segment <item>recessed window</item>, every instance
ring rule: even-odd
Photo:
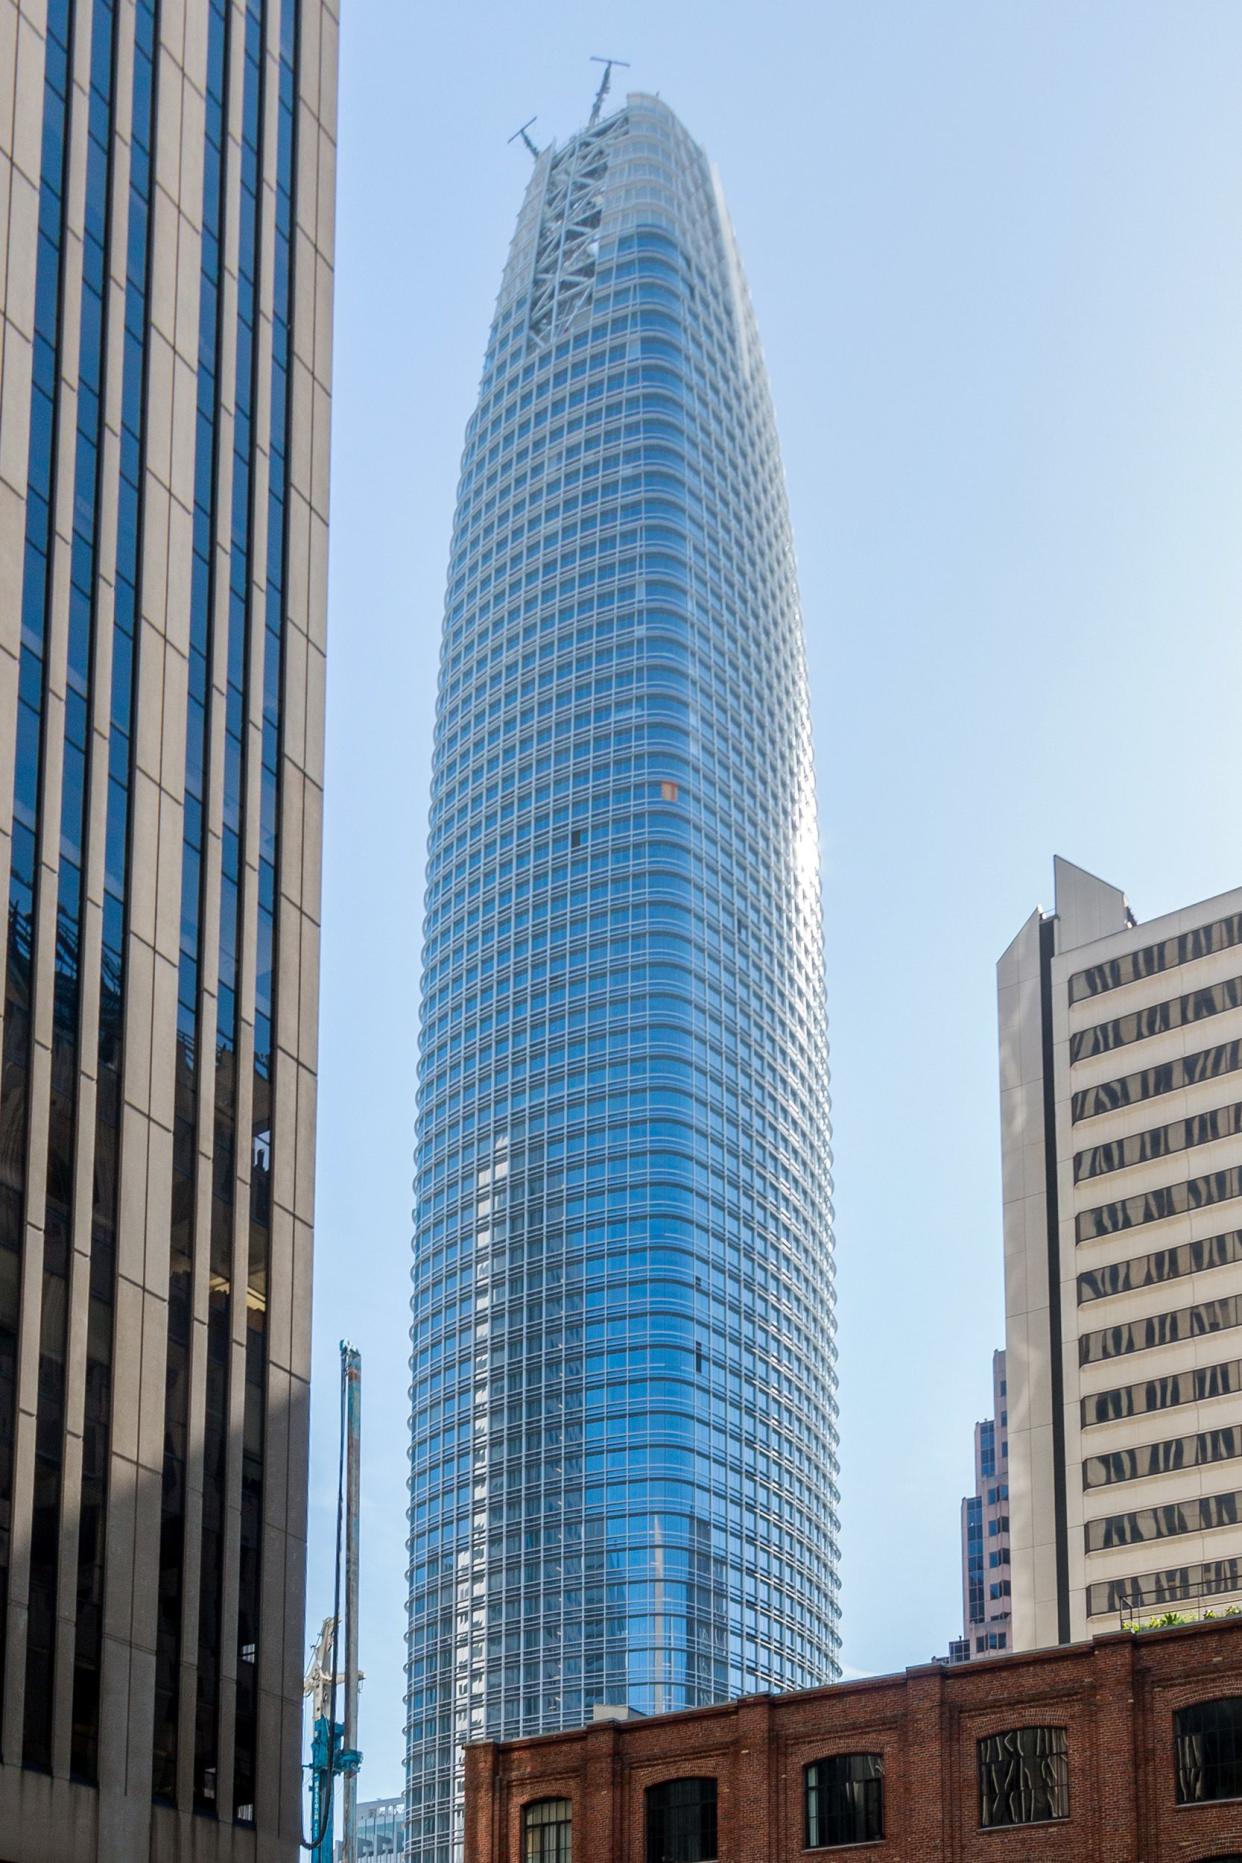
[[[572,1863],[572,1804],[568,1799],[543,1799],[526,1806],[523,1812],[523,1863]]]
[[[717,1856],[717,1783],[715,1778],[692,1778],[665,1782],[649,1788],[646,1794],[646,1863],[714,1863]]]
[[[1034,1726],[997,1733],[977,1742],[980,1801],[980,1825],[986,1829],[1065,1819],[1069,1814],[1068,1746],[1066,1728],[1054,1726]]]
[[[806,1768],[806,1842],[808,1848],[854,1844],[883,1838],[883,1755],[876,1753],[836,1755],[814,1762]]]
[[[1174,1713],[1176,1786],[1177,1803],[1188,1804],[1242,1798],[1242,1696],[1201,1702]]]

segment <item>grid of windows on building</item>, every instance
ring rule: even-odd
[[[309,1277],[315,1036],[304,1015],[317,946],[326,483],[329,360],[325,332],[331,295],[335,12],[329,0],[204,0],[189,24],[163,0],[50,0],[14,19],[1,75],[0,164],[6,203],[0,419],[0,523],[20,544],[0,562],[0,657],[18,676],[0,683],[0,883],[8,892],[0,1045],[0,1690],[5,1702],[0,1848],[19,1854],[174,1857],[185,1835],[177,1814],[198,1811],[201,1856],[288,1837],[300,1757],[285,1630],[301,1620],[309,1348],[293,1320],[294,1286]],[[276,947],[287,994],[277,1028]]]
[[[388,1857],[399,1859],[405,1855],[405,1831],[404,1800],[399,1797],[359,1802],[356,1808],[356,1855],[359,1860]],[[343,1863],[343,1842],[338,1840],[335,1849],[335,1863]],[[553,1853],[548,1863],[562,1863]],[[563,1863],[571,1863],[567,1851]]]
[[[1181,909],[1140,927],[1120,889],[1057,859],[1054,911],[1033,913],[998,965],[1002,1081],[1009,1376],[1022,1428],[1011,1436],[1013,1635],[1018,1648],[1037,1648],[1083,1636],[1101,1614],[1131,1617],[1152,1597],[1193,1610],[1225,1606],[1242,1544],[1238,1365],[1242,1347],[1242,1101],[1238,1084],[1242,1058],[1242,890]],[[1126,1484],[1142,1486],[1127,1508]],[[1042,1150],[1044,1170],[1028,1168]]]
[[[961,1520],[962,1548],[963,1633],[950,1641],[948,1661],[956,1663],[1008,1649],[1010,1617],[1008,1441],[1007,1386],[1004,1351],[994,1353],[992,1368],[994,1416],[976,1423],[974,1435],[975,1492],[963,1498]]]
[[[663,103],[640,96],[537,160],[504,275],[462,463],[444,619],[432,784],[422,988],[413,1297],[407,1804],[412,1858],[441,1863],[459,1846],[460,1742],[582,1725],[600,1703],[657,1711],[829,1680],[837,1673],[837,1432],[826,1023],[815,805],[802,630],[775,430],[756,332],[722,203],[707,160]]]

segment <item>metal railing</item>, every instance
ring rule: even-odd
[[[1242,1574],[1233,1579],[1207,1579],[1160,1587],[1160,1595],[1148,1597],[1138,1591],[1119,1600],[1119,1627],[1124,1630],[1158,1628],[1176,1622],[1196,1622],[1212,1616],[1242,1616]]]

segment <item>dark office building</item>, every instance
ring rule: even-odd
[[[16,1863],[291,1859],[297,1854],[314,1121],[336,33],[334,0],[0,0],[0,884],[7,896],[0,1071],[0,1854]]]

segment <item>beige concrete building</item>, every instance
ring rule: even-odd
[[[1053,913],[1034,912],[998,965],[1004,1211],[1013,1640],[1019,1650],[1078,1639],[1132,1616],[1242,1604],[1242,1095],[1242,889],[1139,926],[1119,890],[1058,859]]]
[[[7,903],[0,1020],[0,1856],[11,1863],[290,1859],[298,1853],[325,621],[337,14],[335,0],[0,0],[0,889]]]

